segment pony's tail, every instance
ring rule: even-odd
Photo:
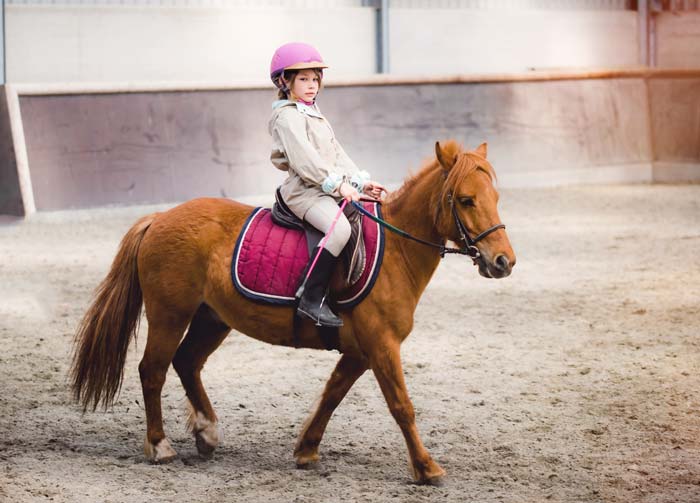
[[[127,351],[131,338],[135,336],[138,328],[142,306],[142,292],[138,277],[137,257],[140,244],[147,230],[154,220],[157,214],[153,213],[138,220],[124,236],[108,274],[96,290],[94,300],[80,323],[76,334],[70,376],[74,399],[82,405],[85,412],[90,406],[94,412],[101,401],[105,409],[112,405],[121,387]]]

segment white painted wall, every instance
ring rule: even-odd
[[[657,66],[665,68],[700,68],[700,11],[688,12],[664,13],[656,17],[657,49]]]
[[[638,66],[637,13],[632,11],[502,11],[407,9],[393,9],[391,16],[391,71],[398,74],[522,72],[532,68],[543,69]]]
[[[21,5],[6,5],[7,82],[201,82],[224,83],[265,80],[272,51],[282,43],[295,40],[306,41],[318,46],[331,66],[328,77],[363,77],[376,71],[376,10],[368,7],[335,7],[315,8],[155,6]],[[390,11],[390,72],[399,75],[521,72],[530,69],[569,69],[638,66],[637,12],[621,10],[600,10],[409,8],[392,7]],[[663,13],[656,15],[658,67],[700,67],[700,13]]]
[[[270,59],[275,48],[288,41],[305,41],[319,47],[330,66],[333,76],[352,76],[372,74],[376,70],[375,43],[375,12],[369,8],[297,9],[260,8],[256,9],[207,8],[41,6],[9,5],[6,9],[7,82],[143,82],[148,81],[225,82],[267,78]]]

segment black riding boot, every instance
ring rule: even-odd
[[[331,310],[326,301],[326,294],[331,275],[335,267],[337,260],[327,249],[323,248],[313,269],[306,283],[297,308],[297,313],[312,320],[318,325],[328,327],[339,327],[343,325],[343,321]],[[318,248],[315,248],[311,256],[311,262],[318,252]]]

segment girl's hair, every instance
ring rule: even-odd
[[[287,70],[282,73],[284,74],[279,77],[281,86],[279,88],[278,95],[278,99],[289,99],[290,90],[300,70]],[[319,92],[322,87],[323,73],[321,69],[314,68],[313,70],[316,76],[319,80]],[[289,87],[284,86],[286,85],[282,81],[282,76],[283,76],[284,80],[289,83]]]

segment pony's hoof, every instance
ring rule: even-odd
[[[313,451],[309,452],[295,452],[295,456],[296,464],[297,468],[308,468],[315,464],[319,461],[320,457],[317,451]]]
[[[154,445],[146,438],[144,444],[144,452],[146,457],[151,463],[158,464],[163,464],[171,462],[177,457],[177,453],[171,446],[167,438],[164,438]]]
[[[298,440],[294,450],[294,455],[297,468],[307,468],[319,461],[318,446],[318,442],[313,443],[305,440],[305,436],[306,430],[298,439]]]
[[[417,484],[438,486],[442,485],[443,480],[446,474],[445,470],[441,468],[438,464],[431,459],[422,469],[414,467],[413,471],[414,479]]]
[[[194,434],[196,446],[199,456],[205,459],[210,459],[212,456],[219,443],[219,432],[216,424],[212,424]]]
[[[211,458],[220,441],[222,434],[216,420],[210,420],[200,411],[196,411],[188,400],[187,404],[189,412],[188,422],[188,426],[195,438],[196,447],[201,458],[207,459]]]

